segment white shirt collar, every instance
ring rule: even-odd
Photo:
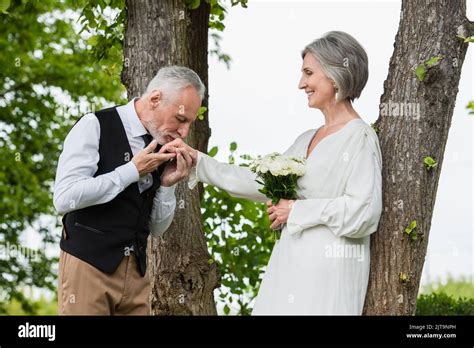
[[[119,106],[117,107],[117,111],[121,114],[125,116],[129,123],[130,127],[131,135],[134,137],[139,137],[143,135],[148,133],[146,129],[143,125],[139,118],[135,108],[135,101],[139,98],[135,98],[125,105]]]

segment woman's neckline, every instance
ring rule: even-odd
[[[348,126],[356,121],[360,121],[364,122],[362,118],[354,118],[349,121],[342,127],[338,130],[326,136],[318,142],[318,143],[312,150],[308,155],[308,152],[309,148],[317,133],[324,125],[321,126],[317,128],[311,137],[309,142],[306,147],[305,155],[306,160],[308,160],[314,152],[318,146],[326,140],[326,139],[336,135],[340,133],[347,128],[348,128]]]

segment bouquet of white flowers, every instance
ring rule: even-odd
[[[280,199],[297,199],[296,187],[298,178],[305,174],[305,168],[306,160],[302,158],[297,158],[285,156],[277,153],[273,153],[262,158],[259,158],[252,162],[250,166],[250,170],[258,175],[258,179],[256,181],[264,187],[258,190],[271,200],[274,205],[278,204]]]

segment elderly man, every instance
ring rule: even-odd
[[[85,115],[75,124],[65,139],[63,151],[59,159],[54,190],[54,205],[59,214],[63,214],[63,231],[60,243],[60,257],[58,291],[59,314],[72,315],[149,315],[149,280],[146,270],[147,235],[161,236],[171,224],[176,204],[174,192],[176,183],[188,175],[196,159],[187,151],[165,152],[165,144],[187,136],[191,123],[195,120],[206,89],[197,74],[188,68],[174,66],[161,69],[149,84],[143,96],[134,99],[126,105],[106,109]]]

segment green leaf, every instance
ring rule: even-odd
[[[98,35],[93,35],[95,36],[91,36],[87,41],[88,44],[92,46],[96,46],[100,40],[100,36]]]
[[[204,114],[207,110],[207,107],[203,106],[201,106],[198,111],[197,117],[199,120],[203,120],[204,118]]]
[[[417,238],[417,231],[416,233],[417,224],[416,220],[412,220],[407,228],[405,228],[405,232],[410,236],[411,240],[416,240]]]
[[[429,68],[433,66],[439,62],[439,61],[443,59],[443,58],[440,54],[439,56],[435,56],[430,58],[429,60],[425,62],[425,65],[428,69]]]
[[[236,151],[237,147],[237,143],[236,142],[232,142],[230,145],[230,151],[232,152]]]
[[[223,309],[225,314],[228,315],[230,313],[230,309],[228,305],[227,304],[223,307],[225,308]]]
[[[464,38],[464,43],[474,43],[474,36],[469,36],[471,37]]]
[[[223,31],[225,29],[225,25],[221,22],[219,21],[215,21],[217,22],[210,22],[209,24],[210,28],[215,29],[219,31]]]
[[[7,10],[10,6],[10,0],[0,0],[0,12],[6,14],[8,14]]]
[[[371,127],[375,132],[376,133],[378,134],[380,130],[376,127],[375,123],[371,123],[370,125]]]
[[[469,101],[468,105],[466,107],[469,111],[470,109],[469,114],[474,115],[474,101]]]
[[[425,63],[418,65],[415,69],[415,73],[418,77],[420,81],[424,81],[426,74],[427,70],[436,65],[439,61],[443,59],[443,56],[439,55],[440,56],[435,56],[428,59]]]
[[[415,72],[420,81],[424,81],[426,72],[426,69],[424,65],[418,65],[415,70]]]
[[[432,158],[432,157],[428,156],[424,158],[424,163],[425,167],[427,170],[431,170],[432,168],[436,167],[438,163]]]
[[[218,148],[219,147],[215,146],[208,152],[208,156],[213,157],[218,153]]]
[[[190,0],[192,1],[187,1],[188,8],[192,10],[193,10],[197,9],[200,5],[200,0]]]

